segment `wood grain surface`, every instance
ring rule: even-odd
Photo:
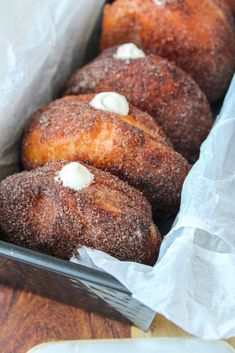
[[[146,333],[136,327],[133,326],[131,329],[131,337],[134,338],[138,338],[159,337],[187,337],[192,336],[162,316],[161,315],[157,315],[149,331],[147,332]],[[235,348],[235,338],[231,338],[224,341],[228,343]]]
[[[70,307],[45,298],[21,291],[12,289],[4,286],[0,286],[0,353],[26,353],[28,349],[37,344],[50,341],[59,340],[89,339],[98,338],[125,338],[130,337],[131,331],[130,327],[119,322],[103,318],[94,314],[90,314],[76,308]]]
[[[117,321],[106,319],[94,314],[87,313],[79,309],[75,308],[25,292],[13,289],[0,285],[0,353],[26,353],[28,349],[39,343],[61,340],[90,339],[115,338],[174,337],[190,336],[187,333],[160,315],[156,317],[150,330],[146,333],[135,327],[131,327],[123,324]],[[235,347],[235,339],[231,339],[226,341]]]

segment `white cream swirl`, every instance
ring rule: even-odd
[[[63,167],[58,174],[54,179],[56,182],[60,182],[63,186],[74,190],[76,191],[81,190],[87,187],[93,182],[94,178],[93,174],[84,166],[81,164],[77,162],[71,162]]]
[[[134,59],[141,58],[145,57],[145,53],[140,49],[133,43],[125,43],[127,44],[120,45],[117,49],[116,53],[112,56],[116,59],[126,60],[130,60]]]
[[[153,0],[153,2],[157,5],[161,7],[163,7],[167,4],[171,2],[171,0]]]
[[[129,111],[129,105],[125,97],[125,96],[122,95],[115,92],[101,92],[103,93],[98,93],[90,102],[89,104],[94,108],[100,110],[116,113],[122,115],[128,115]]]

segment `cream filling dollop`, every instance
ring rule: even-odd
[[[98,93],[90,102],[89,104],[94,108],[100,110],[116,113],[122,115],[128,115],[129,111],[129,105],[125,97],[125,96],[122,95],[115,92],[101,92],[103,93]]]
[[[170,0],[153,0],[154,3],[159,6],[163,7],[168,3],[170,3]]]
[[[141,58],[145,57],[145,53],[140,49],[133,43],[125,43],[127,44],[120,45],[117,49],[116,53],[112,56],[116,59],[126,60],[130,60],[134,59]]]
[[[87,187],[93,182],[94,178],[93,174],[84,166],[81,164],[77,162],[71,162],[63,167],[55,178],[54,178],[56,182],[60,182],[63,186],[71,189],[76,191],[81,190]]]

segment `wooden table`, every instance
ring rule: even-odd
[[[21,291],[12,289],[4,286],[0,286],[0,353],[24,353],[33,346],[40,343],[56,340],[62,340],[112,338],[148,337],[155,336],[161,337],[172,336],[176,337],[183,336],[188,336],[185,332],[162,317],[158,316],[154,322],[149,332],[145,333],[135,327],[130,327],[119,322],[106,319],[96,315],[87,313],[81,310],[67,306],[63,304]],[[235,338],[228,341],[235,347]]]

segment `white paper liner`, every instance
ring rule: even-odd
[[[135,298],[156,312],[160,313],[190,333],[208,339],[226,338],[235,336],[235,79],[234,77],[222,110],[209,136],[202,146],[199,160],[193,167],[185,181],[182,194],[181,206],[177,221],[172,229],[163,242],[158,262],[153,268],[135,263],[121,262],[102,252],[84,248],[80,250],[80,260],[73,257],[72,261],[80,261],[89,265],[93,263],[96,267],[110,274],[120,281],[125,287],[129,289]]]
[[[1,49],[0,62],[0,85],[1,89],[0,100],[0,178],[17,170],[19,159],[19,147],[16,143],[19,139],[25,124],[32,114],[39,106],[52,100],[74,68],[79,66],[83,59],[86,45],[105,0],[52,0],[48,1],[30,0],[0,0],[0,12],[1,16],[0,27],[0,45]]]

